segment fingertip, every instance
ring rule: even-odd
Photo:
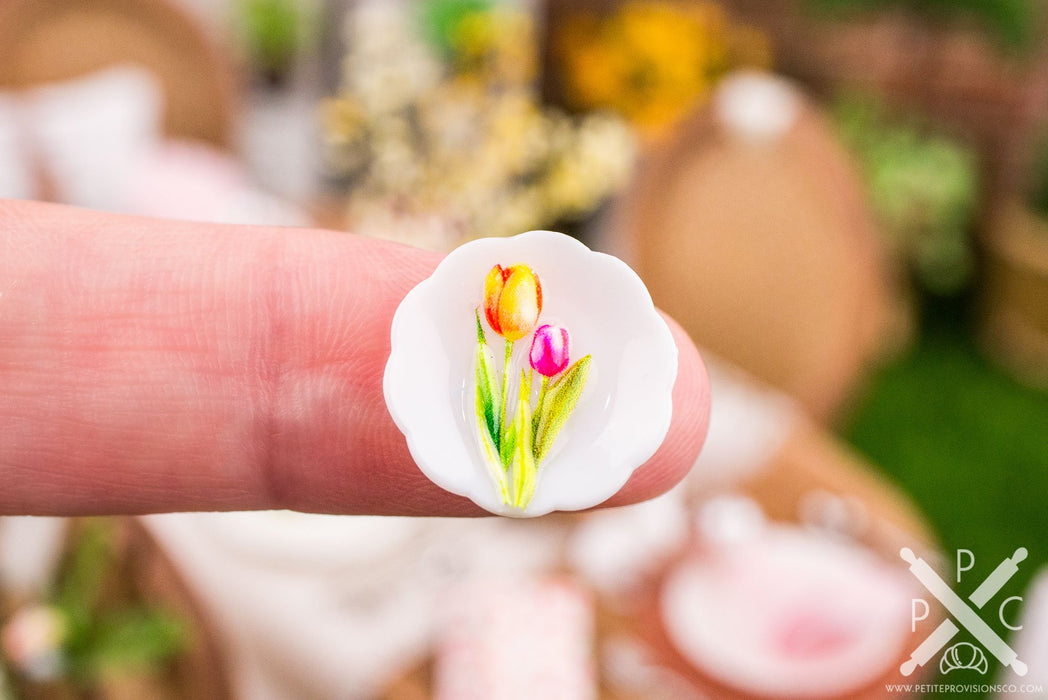
[[[669,430],[662,444],[651,459],[635,471],[624,487],[599,507],[612,507],[633,504],[659,496],[672,488],[686,476],[697,460],[707,434],[710,412],[710,385],[707,371],[699,351],[686,332],[671,317],[663,315],[678,346],[678,372],[673,391],[673,413]]]

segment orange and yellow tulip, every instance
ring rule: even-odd
[[[527,265],[517,264],[504,268],[500,265],[495,265],[487,275],[484,285],[484,310],[486,319],[494,331],[511,342],[521,339],[533,331],[537,323],[542,310],[542,292],[540,280]]]

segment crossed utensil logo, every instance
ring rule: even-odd
[[[1004,560],[979,586],[968,598],[975,608],[970,607],[938,575],[925,560],[916,556],[910,548],[901,548],[900,557],[910,565],[910,570],[923,585],[944,607],[957,622],[947,617],[913,652],[910,658],[899,667],[904,676],[910,676],[918,666],[922,666],[942,650],[959,632],[958,623],[969,632],[1003,665],[1010,666],[1017,675],[1025,676],[1028,670],[1027,666],[1008,645],[975,611],[983,608],[990,599],[999,592],[1018,570],[1018,564],[1027,558],[1028,551],[1024,548],[1017,549],[1013,556]]]

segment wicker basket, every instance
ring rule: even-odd
[[[1023,186],[1028,163],[1029,146],[1048,117],[1048,46],[1041,38],[1022,55],[1006,55],[979,29],[959,24],[937,25],[901,11],[861,14],[838,20],[818,17],[805,10],[805,0],[720,0],[734,15],[761,28],[771,37],[777,68],[824,93],[843,87],[875,91],[897,106],[917,109],[936,121],[973,140],[988,167],[987,188],[989,196],[1018,191]]]
[[[884,251],[863,197],[861,185],[847,158],[816,111],[805,104],[792,128],[772,144],[754,145],[734,137],[719,122],[711,107],[686,122],[672,141],[649,157],[623,205],[619,233],[658,305],[677,320],[700,345],[800,400],[814,417],[831,421],[854,391],[866,364],[878,353],[893,320]]]
[[[158,78],[166,97],[165,130],[169,135],[205,141],[224,148],[231,144],[235,88],[234,74],[229,62],[193,19],[163,0],[5,0],[0,3],[0,90],[23,88],[49,82],[63,81],[118,64],[134,64],[146,68]]]
[[[981,323],[982,343],[989,353],[1022,379],[1034,385],[1048,388],[1048,221],[1038,216],[1016,201],[1010,201],[993,219],[983,240],[986,256]]]

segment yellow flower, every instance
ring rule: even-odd
[[[528,335],[536,327],[542,308],[542,291],[540,281],[527,265],[517,264],[506,268],[496,264],[489,272],[484,282],[484,309],[486,318],[494,331],[509,341],[516,341]]]
[[[644,2],[634,0],[622,4],[619,10],[602,19],[589,12],[580,12],[565,21],[555,40],[554,49],[564,68],[565,99],[579,109],[610,108],[626,117],[647,136],[657,136],[672,127],[681,116],[704,101],[718,78],[735,65],[768,65],[767,43],[758,30],[731,23],[721,6],[711,2],[698,3],[667,0]]]

